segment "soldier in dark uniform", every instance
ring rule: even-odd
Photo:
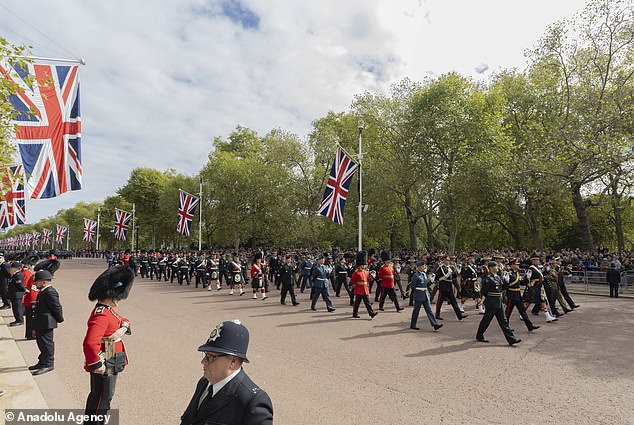
[[[480,295],[477,290],[476,287],[478,275],[478,271],[475,262],[475,254],[471,254],[467,256],[467,261],[461,269],[461,310],[464,311],[464,305],[468,299],[473,299],[476,303],[476,308],[480,309],[481,304]]]
[[[186,255],[183,255],[179,262],[178,281],[181,286],[185,280],[186,281],[188,286],[189,284],[190,286],[190,263]]]
[[[26,289],[24,285],[24,276],[22,272],[23,264],[17,261],[12,261],[10,268],[11,277],[8,286],[8,299],[10,300],[15,320],[8,325],[12,327],[23,325],[24,321],[23,314],[24,316],[24,310],[23,299]]]
[[[453,276],[455,272],[449,265],[449,257],[445,255],[441,257],[441,263],[437,269],[435,275],[435,277],[439,287],[439,293],[436,305],[435,319],[442,320],[440,315],[442,304],[445,299],[451,304],[458,319],[461,320],[467,317],[467,315],[461,313],[455,296],[453,292]]]
[[[618,265],[616,262],[612,262],[609,269],[606,273],[606,280],[609,284],[610,298],[618,298],[619,296],[618,291],[621,278],[619,268],[618,270]]]
[[[138,259],[134,250],[130,255],[128,262],[129,267],[133,270],[135,277],[138,275]]]
[[[139,257],[140,267],[140,274],[142,278],[148,278],[149,276],[149,259],[146,251],[142,249]]]
[[[180,258],[179,254],[176,254],[173,258],[169,259],[168,258],[168,263],[170,270],[170,283],[173,283],[175,278],[176,278],[178,282],[178,275]]]
[[[152,252],[148,257],[148,265],[149,277],[153,281],[155,276],[158,282],[161,280],[161,275],[163,275],[165,271],[165,260],[163,257],[159,260],[156,253]],[[159,264],[162,260],[162,270]]]
[[[339,263],[335,267],[334,273],[336,277],[335,296],[339,298],[342,285],[348,294],[350,299],[350,305],[353,305],[354,301],[354,294],[348,283],[348,276],[350,272],[349,268],[346,263],[346,258],[341,256]]]
[[[477,330],[476,339],[481,342],[489,342],[484,335],[493,317],[496,317],[499,325],[502,330],[509,345],[513,345],[521,342],[521,339],[516,338],[508,325],[503,311],[502,298],[503,283],[498,274],[498,263],[494,261],[488,262],[489,273],[487,277],[482,283],[481,293],[484,298],[485,312]]]
[[[539,328],[539,326],[535,326],[530,320],[527,314],[522,300],[520,284],[521,280],[517,258],[509,258],[509,265],[511,269],[508,275],[508,282],[504,285],[506,289],[506,302],[505,317],[510,327],[510,316],[514,308],[516,307],[529,332]]]
[[[228,275],[227,264],[227,262],[225,254],[221,254],[218,263],[218,280],[219,288],[223,287],[222,286],[222,281],[224,277],[227,286],[230,282]]]
[[[304,259],[300,265],[301,269],[301,275],[300,290],[302,294],[307,286],[310,288],[310,275],[312,270],[313,264],[312,259],[308,256],[304,256]]]
[[[295,274],[298,270],[297,265],[293,263],[291,254],[287,254],[285,258],[285,262],[280,268],[281,294],[281,304],[285,306],[285,303],[287,292],[290,296],[293,307],[299,305],[299,302],[297,302],[295,294]]]
[[[218,263],[217,259],[214,258],[215,254],[211,254],[207,260],[207,274],[209,279],[208,284],[208,291],[211,291],[213,286],[215,286],[215,289],[219,291],[221,288],[219,269]]]
[[[0,310],[11,309],[10,302],[8,296],[8,283],[11,277],[10,268],[10,264],[6,261],[4,256],[0,254],[0,296],[2,300],[2,306],[0,306]]]
[[[202,288],[206,288],[207,284],[207,266],[208,260],[201,254],[195,264],[195,287],[198,288],[198,285],[201,284]]]
[[[313,267],[311,273],[311,287],[313,291],[311,298],[311,310],[316,311],[316,303],[320,295],[321,295],[326,304],[328,312],[334,312],[335,310],[329,295],[328,285],[329,279],[328,271],[324,261],[328,258],[329,254],[325,253]]]

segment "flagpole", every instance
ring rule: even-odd
[[[135,248],[135,205],[133,202],[132,217],[132,236],[131,240],[132,244],[132,250],[133,252],[135,250],[134,246]]]
[[[199,179],[199,230],[198,251],[200,252],[202,248],[202,207],[203,203],[202,194],[202,177],[200,174]]]
[[[53,58],[49,57],[31,56],[26,56],[16,55],[14,56],[9,56],[9,58],[24,59],[36,61],[40,60],[41,61],[55,62],[66,63],[74,63],[82,65],[87,64],[83,58],[73,59]]]
[[[99,248],[99,241],[100,223],[100,208],[98,208],[97,226],[96,233],[96,250],[98,256]]]
[[[66,234],[67,238],[66,249],[68,252],[69,248],[70,232],[70,224],[67,229],[67,236]]]
[[[358,187],[359,193],[358,216],[358,251],[362,251],[362,216],[363,208],[362,185],[362,159],[363,155],[362,150],[362,132],[364,128],[364,122],[361,118],[358,121],[359,138],[358,141],[359,145],[358,158],[358,168],[359,172]]]

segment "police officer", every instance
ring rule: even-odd
[[[290,296],[293,307],[301,304],[296,300],[295,291],[295,274],[298,270],[297,265],[292,262],[292,257],[289,253],[285,257],[285,261],[283,265],[279,268],[281,285],[281,298],[280,300],[282,305],[286,304],[285,299],[286,301],[287,292]]]
[[[29,367],[33,375],[40,375],[54,370],[54,354],[55,350],[54,341],[54,330],[58,325],[64,321],[62,309],[59,299],[59,295],[55,288],[51,286],[53,275],[47,270],[40,270],[35,273],[34,280],[39,292],[36,303],[33,310],[33,327],[35,331],[37,345],[40,351],[37,364]]]
[[[221,322],[211,332],[206,342],[197,349],[204,354],[201,363],[203,367],[203,376],[198,382],[193,396],[181,418],[181,425],[195,425],[216,424],[239,425],[246,424],[273,425],[273,410],[272,403],[267,393],[261,389],[247,376],[242,367],[244,363],[248,363],[247,354],[249,339],[249,333],[247,329],[239,320]]]
[[[503,282],[498,274],[498,262],[492,261],[487,264],[489,272],[486,278],[482,283],[481,293],[484,298],[485,313],[479,325],[476,336],[476,340],[487,343],[489,340],[485,339],[484,335],[493,317],[496,317],[499,325],[502,330],[509,345],[513,345],[521,342],[521,339],[517,339],[508,325],[503,311],[502,298]]]
[[[88,327],[83,343],[83,348],[85,359],[85,371],[90,373],[90,392],[87,398],[85,411],[85,415],[104,415],[110,408],[110,404],[114,394],[118,375],[128,363],[128,359],[122,337],[131,334],[131,328],[130,321],[120,315],[115,310],[121,300],[127,299],[134,280],[134,274],[127,266],[116,266],[107,270],[96,279],[90,289],[88,297],[90,301],[97,301],[88,320]],[[114,357],[106,358],[106,339],[109,344],[114,344]]]

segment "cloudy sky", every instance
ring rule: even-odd
[[[262,135],[272,128],[283,128],[306,138],[313,121],[331,110],[346,111],[354,95],[365,90],[383,92],[404,77],[417,81],[451,71],[485,80],[498,69],[525,66],[523,52],[537,41],[549,23],[571,16],[584,6],[584,0],[146,0],[110,1],[76,0],[0,0],[0,34],[11,42],[31,45],[33,55],[85,59],[87,64],[81,67],[82,149],[85,189],[53,199],[30,202],[27,206],[28,222],[34,222],[81,201],[99,201],[123,185],[134,167],[170,168],[193,175],[204,165],[214,137],[225,137],[238,125],[250,127]]]

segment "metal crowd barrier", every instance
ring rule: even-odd
[[[580,292],[609,295],[609,286],[607,282],[605,271],[582,271],[574,271],[563,279],[567,287],[575,292]],[[621,273],[620,293],[629,294],[634,295],[634,271],[630,270]]]

